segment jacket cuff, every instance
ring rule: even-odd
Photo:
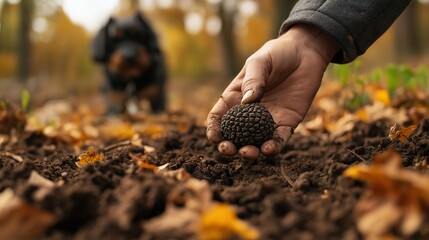
[[[340,49],[333,58],[330,62],[337,63],[347,63],[352,61],[358,57],[357,50],[355,46],[354,41],[351,35],[344,26],[334,19],[326,15],[321,12],[310,10],[304,10],[302,11],[294,12],[284,21],[280,29],[280,35],[284,33],[289,29],[295,24],[300,23],[308,24],[319,28],[324,31],[328,34],[337,42],[340,47]]]

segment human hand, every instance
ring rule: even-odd
[[[242,157],[248,159],[257,159],[260,153],[267,156],[278,154],[289,139],[293,131],[304,118],[320,86],[324,71],[339,48],[333,39],[318,28],[303,24],[297,24],[278,38],[267,42],[263,46],[247,59],[244,67],[225,90],[208,115],[207,137],[212,142],[219,143],[218,148],[221,153],[228,156],[236,154],[238,149],[231,141],[222,141],[220,126],[222,117],[233,105],[259,102],[267,108],[272,115],[276,125],[276,129],[272,138],[263,143],[260,149],[250,145],[242,147],[239,152]]]

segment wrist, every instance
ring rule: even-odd
[[[324,60],[328,63],[332,60],[336,53],[340,50],[339,46],[335,40],[328,34],[324,31],[317,27],[307,24],[296,24],[293,26],[278,38],[290,38],[298,39],[304,44],[308,47],[319,53]]]

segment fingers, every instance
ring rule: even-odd
[[[258,160],[260,153],[266,156],[273,156],[279,154],[290,138],[293,133],[293,128],[289,126],[278,126],[274,134],[273,138],[264,142],[260,149],[254,146],[250,145],[245,146],[239,149],[239,154],[242,158],[250,160]],[[220,153],[226,156],[234,156],[237,152],[237,148],[232,142],[228,141],[223,141],[219,144],[218,149]]]
[[[232,142],[228,141],[223,141],[218,145],[218,149],[220,153],[226,156],[232,156],[236,154],[237,153],[237,149],[235,145]]]
[[[254,146],[249,145],[243,147],[238,150],[239,154],[242,158],[250,160],[257,160],[259,157],[260,152],[258,148]],[[237,153],[237,149],[235,145],[232,142],[228,141],[222,141],[218,146],[218,150],[222,155],[229,156],[233,156]]]
[[[206,135],[209,140],[214,143],[218,143],[222,140],[221,131],[221,120],[223,115],[233,106],[240,103],[241,96],[241,92],[239,90],[241,85],[237,79],[243,76],[243,71],[241,71],[237,77],[231,83],[225,90],[224,92],[217,102],[213,107],[209,113],[207,119],[207,124]]]
[[[281,150],[286,144],[287,142],[290,138],[293,133],[293,128],[289,126],[280,126],[278,127],[277,127],[274,133],[273,138],[265,142],[261,147],[261,153],[266,156],[271,156],[279,154]]]
[[[217,143],[221,141],[222,140],[221,131],[221,116],[213,113],[209,113],[207,121],[207,124],[206,135],[210,142]]]
[[[267,60],[263,58],[261,54],[257,55],[256,54],[251,57],[246,61],[245,70],[243,81],[241,88],[241,92],[243,93],[243,97],[241,101],[242,104],[250,103],[255,102],[259,102],[264,94],[265,84],[266,78],[267,80],[270,72],[269,65]]]
[[[240,156],[245,159],[252,160],[257,160],[259,157],[259,152],[260,152],[258,148],[254,146],[250,145],[242,147],[239,151]]]

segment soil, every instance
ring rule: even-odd
[[[261,157],[257,162],[234,157],[226,157],[219,154],[216,147],[206,139],[204,127],[195,125],[183,134],[173,132],[164,137],[156,139],[143,138],[143,144],[155,147],[155,152],[146,153],[144,148],[133,146],[122,146],[103,152],[107,160],[80,168],[76,166],[78,158],[72,147],[65,143],[36,133],[27,133],[19,138],[16,144],[6,146],[4,150],[22,156],[25,161],[19,162],[0,154],[0,191],[10,188],[28,203],[53,214],[55,221],[42,235],[42,239],[192,239],[197,238],[181,227],[167,232],[148,231],[143,227],[144,223],[165,212],[169,194],[181,187],[181,182],[139,167],[129,154],[147,155],[150,163],[158,166],[168,163],[167,168],[171,170],[183,168],[194,178],[207,181],[213,194],[213,200],[230,204],[236,207],[238,217],[258,229],[263,239],[363,239],[356,229],[353,210],[366,186],[362,183],[342,176],[342,172],[351,165],[366,161],[371,162],[374,155],[390,148],[399,152],[404,160],[403,165],[411,168],[419,162],[429,159],[429,120],[424,120],[407,142],[390,141],[387,137],[391,123],[384,121],[357,124],[352,131],[337,139],[329,139],[327,134],[314,134],[306,137],[296,133],[280,155],[273,157]],[[36,196],[38,187],[28,181],[32,171],[58,184],[42,198]],[[429,239],[429,224],[427,220],[411,239]]]

